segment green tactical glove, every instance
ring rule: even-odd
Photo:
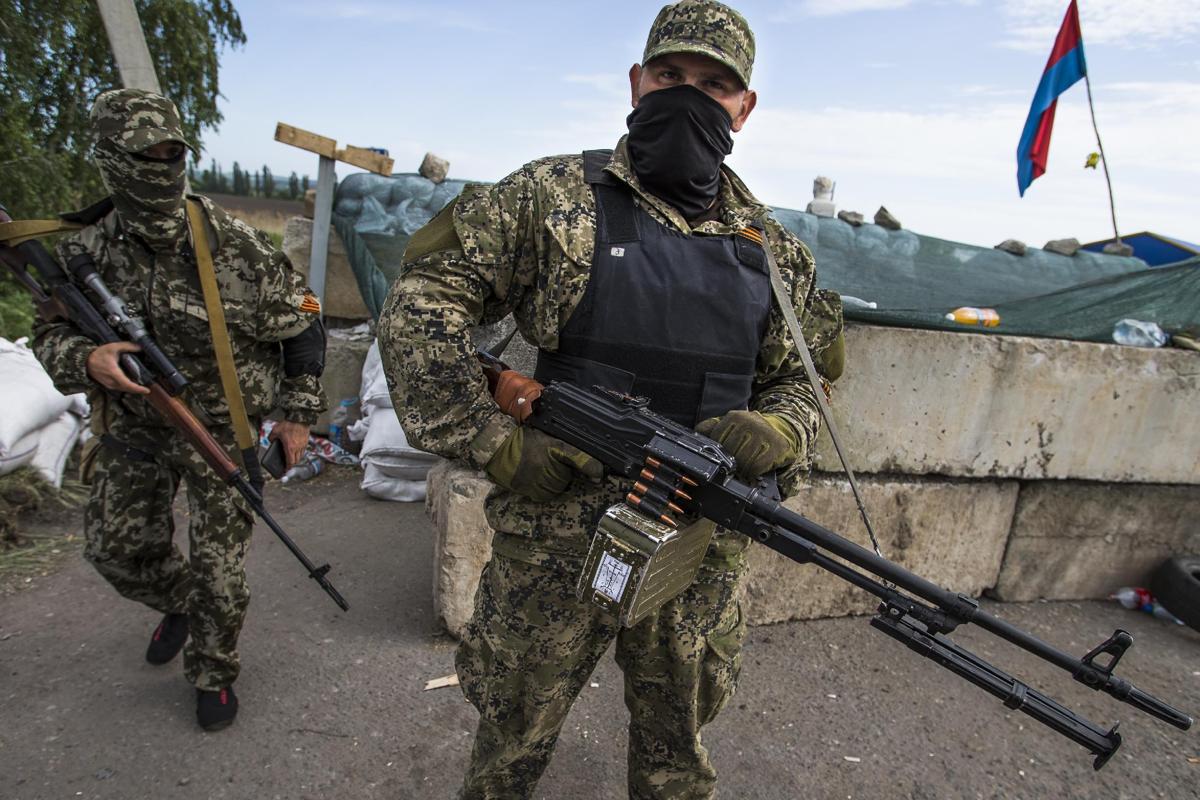
[[[715,440],[736,460],[736,471],[739,478],[749,481],[756,479],[765,473],[792,463],[800,457],[800,443],[797,435],[790,425],[778,415],[741,410],[733,410],[718,418],[712,418],[702,421],[696,428],[697,432]]]
[[[487,463],[485,470],[492,481],[501,486],[538,502],[547,502],[565,493],[576,475],[582,475],[595,484],[603,478],[603,467],[600,462],[573,446],[531,427],[518,427],[508,437]]]

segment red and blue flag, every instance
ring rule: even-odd
[[[1087,72],[1076,0],[1071,0],[1031,106],[1017,150],[1018,169],[1017,174],[1019,191],[1022,196],[1033,181],[1046,171],[1051,135],[1058,97],[1077,82],[1085,77]]]

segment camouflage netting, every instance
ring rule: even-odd
[[[848,299],[846,318],[875,324],[1111,342],[1113,325],[1123,317],[1155,322],[1170,333],[1200,330],[1200,258],[1171,267],[1148,269],[1143,261],[1082,251],[1069,257],[1030,247],[1025,256],[865,224],[857,228],[837,219],[819,217],[792,209],[774,208],[775,217],[810,246],[816,258],[820,285],[876,305],[868,309]],[[410,236],[459,193],[466,181],[448,180],[438,185],[419,176],[355,174],[338,185],[333,220],[345,244],[367,307],[376,318]],[[998,310],[1002,324],[994,328],[963,326],[945,319],[946,313],[960,306],[990,307]]]

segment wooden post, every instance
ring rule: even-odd
[[[316,153],[320,156],[316,194],[314,204],[312,246],[310,260],[309,287],[323,302],[325,284],[329,234],[335,185],[335,162],[340,161],[386,176],[392,175],[393,160],[385,154],[368,149],[349,145],[338,150],[336,141],[280,122],[277,126],[275,137],[277,141]]]
[[[327,252],[335,183],[335,159],[320,155],[315,199],[309,277],[309,286],[322,302],[322,316],[324,307]]]
[[[133,0],[97,0],[97,4],[123,84],[127,88],[137,88],[161,94],[161,89]]]

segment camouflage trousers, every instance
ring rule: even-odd
[[[233,683],[239,672],[237,642],[250,598],[243,567],[252,528],[252,513],[243,499],[232,491],[177,435],[167,429],[116,424],[109,434],[154,460],[143,460],[102,445],[97,450],[90,498],[85,513],[85,557],[120,594],[163,613],[188,613],[190,637],[183,651],[185,676],[200,689],[216,690]],[[186,560],[173,541],[175,529],[171,506],[182,479],[187,484],[189,553]],[[232,445],[232,432],[212,430],[222,444]]]
[[[533,564],[495,552],[483,571],[472,617],[456,655],[456,668],[464,693],[481,715],[461,799],[468,800],[528,799],[546,766],[571,705],[611,642],[616,639],[616,659],[624,674],[625,703],[630,713],[628,752],[628,792],[634,800],[712,798],[717,774],[701,741],[700,728],[713,720],[735,691],[746,627],[736,593],[744,567],[719,569],[703,566],[694,584],[656,613],[630,628],[621,628],[616,619],[595,605],[577,600],[575,590],[581,564],[545,553]]]

